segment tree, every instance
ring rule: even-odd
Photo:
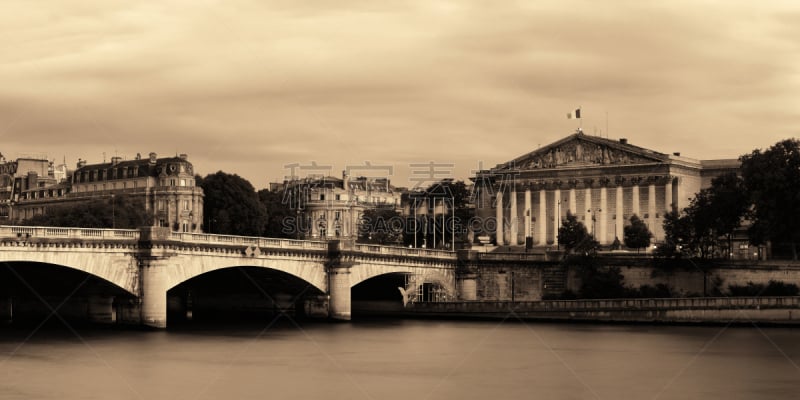
[[[399,213],[392,208],[379,208],[365,210],[359,222],[358,242],[363,243],[368,243],[396,245],[402,244],[403,240],[403,229],[405,222]]]
[[[664,218],[663,227],[665,235],[664,243],[656,250],[658,254],[665,257],[680,257],[686,254],[694,254],[694,238],[693,234],[692,223],[689,217],[676,211],[672,211],[665,214]]]
[[[598,243],[593,236],[588,233],[585,226],[578,220],[576,216],[568,212],[566,217],[558,231],[558,238],[559,244],[563,244],[567,253],[572,253],[587,254],[594,253],[598,247]]]
[[[624,242],[627,247],[632,248],[637,248],[637,254],[640,248],[644,248],[649,246],[652,235],[647,226],[635,213],[630,219],[630,225],[626,225],[624,228]]]
[[[266,212],[264,220],[264,224],[261,228],[261,233],[263,236],[276,238],[289,238],[298,239],[304,236],[304,228],[301,222],[301,214],[297,212],[297,208],[292,208],[288,201],[284,191],[277,191],[273,192],[266,189],[261,189],[257,193],[260,202]]]
[[[800,241],[800,173],[800,139],[788,139],[777,143],[764,152],[758,149],[749,154],[740,157],[742,178],[753,207],[749,217],[752,223],[749,233],[751,241],[758,245],[769,241],[776,244],[784,244],[789,250],[793,260],[799,259],[797,246]]]
[[[264,205],[260,202],[259,198],[250,182],[237,175],[219,171],[197,180],[204,192],[204,214],[207,224],[204,230],[211,233],[257,236],[262,234],[267,214]]]

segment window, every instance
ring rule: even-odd
[[[165,201],[163,200],[159,200],[158,203],[158,209],[159,211],[163,211],[165,207]]]
[[[189,209],[189,201],[187,200],[183,200],[183,210],[188,211]]]
[[[181,179],[180,182],[180,186],[182,187],[186,186],[186,181],[185,179]]]
[[[335,211],[335,220],[339,220],[341,215],[341,211]]]
[[[336,194],[335,196],[335,200],[339,201],[340,199],[341,201],[341,196],[340,194]]]
[[[323,201],[325,200],[325,194],[320,194],[320,200]]]
[[[170,179],[170,186],[175,186],[176,184],[176,180],[174,179]]]

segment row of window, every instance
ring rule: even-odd
[[[64,196],[67,192],[65,188],[59,188],[55,189],[51,189],[21,192],[19,199],[23,200],[34,199],[47,198],[60,197]]]
[[[141,187],[139,180],[134,180],[132,181],[114,182],[98,184],[82,186],[75,186],[76,192],[103,191],[111,189],[112,190],[133,188],[135,189]],[[194,184],[192,179],[161,179],[161,186],[169,186],[190,187]],[[146,182],[144,179],[142,182]]]
[[[389,203],[398,204],[400,200],[396,198],[392,198],[373,196],[368,200],[372,203],[377,204],[387,204]],[[349,197],[339,194],[335,194],[332,200],[341,201],[347,201]],[[360,202],[368,202],[367,196],[356,196],[355,199]],[[330,197],[326,197],[326,193],[320,193],[317,198],[321,201],[325,201],[326,198],[330,199]]]
[[[185,211],[190,211],[191,209],[191,202],[188,200],[182,200],[181,202],[182,210]],[[157,208],[159,211],[163,211],[166,209],[167,205],[167,201],[165,200],[158,200],[157,203]]]
[[[113,179],[121,179],[138,177],[138,167],[127,168],[129,167],[124,167],[122,168],[114,168],[110,170],[100,170],[82,171],[75,174],[74,182],[78,183],[99,181]]]

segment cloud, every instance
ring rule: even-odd
[[[564,115],[580,105],[584,111],[583,129],[589,133],[626,137],[635,144],[664,152],[679,151],[694,158],[731,158],[796,134],[800,55],[798,51],[798,10],[791,3],[683,2],[656,4],[621,2],[601,7],[592,2],[558,1],[487,4],[483,2],[407,2],[388,4],[354,0],[345,2],[241,1],[140,5],[123,2],[68,4],[5,3],[0,8],[0,79],[5,83],[0,98],[0,133],[7,153],[41,151],[61,160],[62,153],[95,161],[104,153],[188,152],[198,171],[235,171],[263,188],[267,180],[282,179],[285,164],[313,160],[338,165],[370,159],[398,165],[397,179],[403,180],[407,164],[430,160],[456,163],[455,174],[464,178],[482,160],[488,167],[564,137],[578,126]]]

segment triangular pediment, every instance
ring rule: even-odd
[[[568,168],[601,166],[647,164],[666,162],[669,158],[664,154],[629,144],[625,141],[616,141],[594,136],[589,136],[579,132],[570,136],[517,158],[504,164],[498,165],[494,170],[523,170]]]

